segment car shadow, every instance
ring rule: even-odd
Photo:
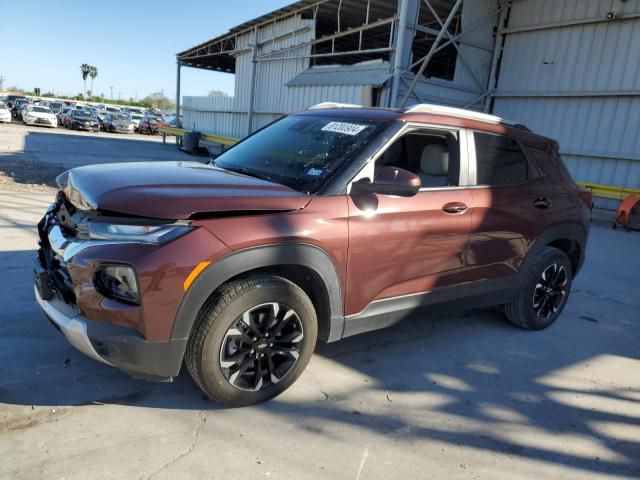
[[[507,324],[497,309],[476,310],[457,315],[433,316],[416,311],[392,329],[371,332],[333,344],[319,344],[306,374],[290,391],[266,404],[250,407],[271,416],[299,420],[297,429],[317,429],[320,424],[326,436],[337,423],[368,431],[373,435],[392,435],[397,441],[409,444],[419,438],[537,460],[603,474],[640,475],[640,438],[624,437],[599,425],[614,425],[619,431],[640,429],[640,415],[632,416],[640,399],[640,390],[564,384],[548,380],[554,372],[586,365],[606,357],[639,358],[628,339],[598,341],[600,322],[585,321],[577,314],[584,292],[576,291],[561,322],[542,332],[525,332]],[[172,383],[146,383],[92,360],[77,351],[44,319],[32,297],[30,263],[34,250],[0,253],[2,272],[12,280],[0,285],[0,295],[5,305],[0,324],[0,403],[29,406],[67,406],[117,404],[132,407],[216,411],[224,409],[207,400],[184,369]],[[561,439],[588,439],[610,454],[608,458],[590,458]],[[531,433],[525,438],[519,431]],[[349,381],[339,381],[346,374]]]

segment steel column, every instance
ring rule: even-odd
[[[498,63],[501,56],[504,45],[504,30],[506,26],[506,21],[508,17],[510,6],[506,5],[500,13],[497,27],[490,71],[484,100],[484,106],[483,111],[488,114],[492,109],[492,96],[497,86],[498,78]]]
[[[254,108],[256,80],[257,58],[257,28],[254,28],[253,37],[251,68],[250,93],[248,113],[247,135],[251,134],[253,130],[253,126]]]
[[[176,90],[176,128],[182,128],[182,122],[180,118],[181,94],[181,62],[179,59],[177,62],[177,67]]]
[[[392,81],[390,99],[389,97],[390,107],[397,107],[402,73],[406,68],[404,60],[404,54],[407,48],[406,34],[408,26],[409,5],[411,0],[400,0],[398,15],[399,17],[395,37],[396,48],[394,54],[393,76]]]

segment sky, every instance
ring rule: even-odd
[[[113,86],[113,99],[142,98],[150,94],[163,91],[169,98],[174,99],[176,87],[176,61],[175,54],[225,32],[236,25],[293,2],[295,0],[237,0],[233,1],[209,0],[101,0],[25,0],[19,1],[1,0],[0,5],[0,76],[4,77],[4,88],[15,86],[28,90],[39,87],[42,93],[52,91],[57,94],[76,95],[84,90],[80,65],[86,63],[98,67],[98,77],[94,80],[93,93],[110,99]],[[182,68],[181,95],[207,95],[210,90],[221,90],[233,96],[234,75],[190,68]]]

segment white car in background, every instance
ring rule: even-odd
[[[23,112],[23,122],[27,125],[37,125],[42,126],[57,127],[57,118],[51,109],[41,106],[31,106]]]
[[[11,113],[10,111],[4,102],[0,101],[0,122],[5,122],[10,123],[11,121]]]
[[[143,117],[143,115],[134,111],[133,111],[128,114],[128,116],[134,125],[135,130],[137,131],[141,121]]]

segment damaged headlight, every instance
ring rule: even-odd
[[[129,241],[137,243],[163,244],[175,239],[191,231],[193,228],[187,225],[138,225],[105,223],[94,221],[89,221],[88,226],[89,238],[97,240]]]

